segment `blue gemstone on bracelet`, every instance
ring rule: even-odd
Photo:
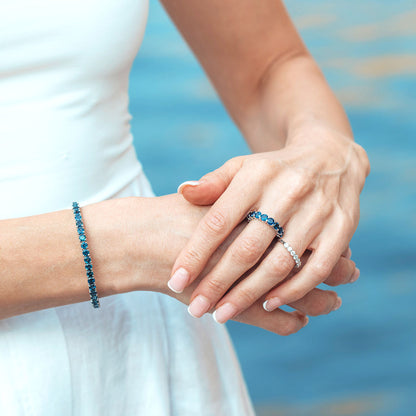
[[[90,251],[88,250],[88,246],[82,219],[82,216],[77,202],[73,202],[73,211],[78,234],[79,234],[79,239],[81,244],[82,252],[84,258],[84,262],[89,288],[89,292],[91,301],[94,308],[99,308],[100,306],[97,293],[96,291],[95,280],[93,272],[92,261],[90,255]]]
[[[268,218],[267,223],[267,224],[272,225],[274,224],[274,219],[272,218]]]
[[[268,217],[266,214],[262,214],[260,218],[262,221],[267,221]]]
[[[261,215],[262,215],[261,212],[260,213],[259,211],[255,213],[255,218],[260,219]]]

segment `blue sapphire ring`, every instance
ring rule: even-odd
[[[246,219],[249,221],[256,219],[263,222],[273,228],[276,234],[277,239],[278,238],[282,238],[284,234],[284,229],[279,224],[279,223],[272,218],[265,214],[259,211],[251,211],[247,214]]]

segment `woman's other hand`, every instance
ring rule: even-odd
[[[146,270],[148,275],[152,275],[151,286],[147,290],[155,290],[169,295],[188,305],[195,297],[193,293],[200,283],[213,269],[231,245],[238,239],[245,228],[244,224],[239,224],[216,250],[210,258],[201,274],[182,293],[177,293],[168,289],[167,283],[170,270],[174,261],[181,250],[186,244],[199,222],[209,210],[209,207],[192,205],[180,195],[174,194],[156,198],[149,198],[147,202],[152,208],[152,212],[159,225],[153,233],[148,235],[147,245],[150,239],[154,242],[152,251],[153,255],[148,255],[145,262],[140,265],[141,269]],[[339,308],[341,304],[341,300],[334,291],[329,291],[318,289],[314,289],[300,299],[290,304],[297,311],[289,312],[278,309],[268,313],[263,307],[263,301],[259,299],[241,313],[233,317],[234,320],[259,327],[281,335],[288,335],[297,331],[308,323],[307,315],[314,316],[328,313]],[[354,262],[349,259],[351,253],[348,248],[338,260],[325,283],[334,286],[350,282],[356,270]],[[307,264],[311,252],[307,251],[302,258],[302,263]],[[273,250],[277,242],[273,241],[266,251],[266,255]],[[213,312],[215,308],[211,308],[208,312]]]
[[[260,299],[267,300],[265,307],[269,312],[283,305],[298,301],[314,288],[328,278],[342,255],[348,247],[359,220],[359,198],[368,170],[368,162],[364,150],[349,138],[329,129],[312,127],[305,131],[298,131],[296,136],[289,138],[287,146],[281,150],[233,158],[221,167],[202,178],[199,186],[184,187],[183,194],[192,202],[192,192],[204,193],[205,197],[198,199],[201,204],[213,204],[178,257],[173,268],[170,288],[181,291],[196,280],[217,248],[244,219],[249,211],[254,210],[269,214],[285,228],[284,238],[300,257],[308,250],[312,253],[304,267],[297,273],[288,278],[295,264],[291,256],[282,244],[278,244],[265,256],[266,250],[275,237],[273,230],[259,221],[251,221],[196,288],[192,296],[200,306],[191,307],[197,317],[217,306],[217,318],[221,323],[239,314]]]

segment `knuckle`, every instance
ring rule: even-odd
[[[370,162],[369,158],[367,153],[363,147],[357,143],[354,143],[356,152],[357,152],[358,156],[363,164],[363,167],[366,178],[369,174],[371,169]]]
[[[281,325],[278,331],[279,334],[283,336],[288,336],[293,334],[297,332],[300,328],[299,329],[300,326],[296,323],[295,319],[288,319]]]
[[[276,256],[271,256],[270,260],[268,260],[268,271],[271,275],[276,276],[287,276],[294,267],[294,262],[292,258],[284,253],[286,255]]]
[[[341,258],[340,260],[331,272],[330,276],[326,279],[325,283],[331,286],[336,286],[340,284],[347,283],[349,282],[355,269],[355,264],[352,260]]]
[[[319,262],[315,262],[311,267],[311,273],[315,276],[320,280],[322,281],[326,279],[331,273],[332,269],[332,265],[329,262],[323,261]]]
[[[333,202],[329,200],[327,196],[321,191],[320,190],[316,196],[316,205],[318,213],[321,218],[328,218],[330,214],[334,211],[334,206]]]
[[[192,268],[194,265],[203,263],[204,259],[203,255],[201,251],[195,248],[189,248],[185,254],[181,263],[185,268]]]
[[[303,298],[308,292],[308,290],[302,287],[293,287],[295,288],[291,288],[287,295],[285,297],[286,299],[282,298],[285,302],[285,304],[291,303]]]
[[[206,293],[217,298],[221,296],[225,293],[228,288],[227,284],[225,282],[215,278],[210,278],[210,279],[206,281],[205,286]]]
[[[332,306],[334,305],[336,298],[332,299],[333,296],[331,296],[325,295],[327,296],[322,296],[318,297],[311,302],[308,307],[308,315],[315,316],[326,314],[327,314],[332,311]]]
[[[241,166],[245,159],[245,156],[236,156],[229,159],[225,162],[223,166],[232,167],[237,167]]]
[[[276,166],[276,162],[270,159],[260,158],[262,159],[256,159],[250,158],[252,159],[246,159],[243,164],[246,169],[252,174],[254,174],[264,179],[268,177],[275,172]]]
[[[236,294],[236,299],[239,301],[235,303],[239,305],[244,305],[244,307],[247,307],[251,305],[257,300],[257,297],[256,292],[247,288],[240,288]]]
[[[290,189],[287,194],[288,200],[294,201],[306,195],[312,188],[314,184],[314,179],[312,175],[308,173],[303,172],[298,174],[291,177],[291,183]]]
[[[355,215],[353,214],[344,214],[342,219],[340,228],[342,233],[344,234],[345,233],[350,234],[355,228]]]
[[[253,236],[248,236],[243,238],[242,238],[239,244],[233,251],[232,255],[234,259],[240,263],[245,264],[249,264],[251,265],[256,263],[262,254],[262,250],[263,246],[262,241],[259,237]]]
[[[209,213],[206,218],[204,222],[202,224],[204,231],[206,231],[210,234],[218,234],[222,232],[226,227],[227,223],[226,217],[221,212],[217,211],[212,211],[214,212]]]

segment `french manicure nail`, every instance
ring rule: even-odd
[[[266,311],[270,312],[283,305],[283,303],[280,298],[276,297],[270,298],[272,299],[267,300],[263,303],[263,307]]]
[[[333,311],[335,311],[339,309],[341,307],[342,303],[342,299],[339,297],[337,297],[335,304],[333,308]]]
[[[351,281],[350,279],[349,283],[353,283],[359,278],[360,274],[360,270],[357,268],[356,268],[353,275],[352,276]]]
[[[183,291],[187,284],[189,279],[189,273],[183,268],[179,268],[172,276],[168,282],[167,283],[168,287],[173,291],[177,293],[181,293]]]
[[[184,187],[187,186],[196,186],[200,184],[200,181],[185,181],[179,185],[177,189],[177,193],[181,193]]]
[[[208,299],[205,296],[201,295],[197,295],[188,307],[188,311],[190,315],[196,318],[198,318],[204,315],[210,308],[210,303]]]
[[[227,302],[214,311],[213,316],[214,320],[218,323],[222,324],[224,323],[233,317],[237,312],[237,308],[232,304]]]

